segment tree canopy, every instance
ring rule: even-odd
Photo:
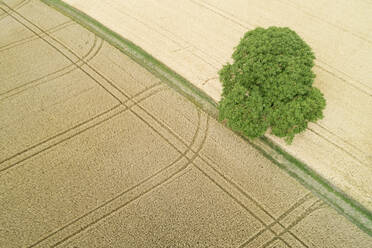
[[[226,120],[229,127],[251,138],[259,137],[265,134],[269,127],[274,135],[285,138],[287,143],[291,143],[295,135],[305,130],[309,122],[314,122],[322,118],[326,102],[320,90],[312,86],[315,76],[312,70],[315,57],[310,47],[291,29],[284,27],[270,27],[266,29],[258,28],[247,32],[233,52],[233,63],[224,65],[219,74],[223,87],[222,97],[219,106],[219,120]]]

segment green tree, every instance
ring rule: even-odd
[[[235,131],[242,133],[250,138],[261,137],[269,127],[274,135],[285,138],[287,143],[291,143],[295,135],[305,130],[309,121],[314,122],[322,118],[326,102],[321,91],[312,86],[315,76],[312,70],[315,57],[310,47],[293,31],[288,28],[276,27],[258,28],[246,33],[232,54],[233,63],[224,65],[219,74],[223,87],[222,98],[219,105],[219,119],[227,121],[227,125]]]

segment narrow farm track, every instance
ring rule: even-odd
[[[288,146],[281,140],[268,134],[267,137],[290,154],[306,164],[337,187],[372,210],[372,129],[372,23],[372,5],[367,1],[360,0],[352,1],[318,1],[314,4],[309,1],[284,0],[280,1],[236,0],[229,1],[209,0],[183,0],[177,1],[167,0],[145,1],[93,0],[88,2],[81,0],[65,0],[70,4],[136,44],[180,74],[209,95],[216,101],[220,100],[221,87],[217,74],[222,65],[229,61],[234,47],[245,32],[259,26],[288,26],[297,32],[313,49],[317,58],[314,70],[317,76],[314,85],[324,93],[327,101],[324,119],[315,124],[310,124],[306,132],[296,137],[292,145]]]

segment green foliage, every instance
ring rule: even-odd
[[[269,127],[274,135],[285,138],[287,143],[291,143],[295,135],[305,130],[308,123],[323,118],[322,112],[326,103],[322,93],[312,86],[315,76],[311,69],[314,65],[313,61],[315,57],[310,47],[293,31],[288,28],[271,27],[267,28],[257,28],[246,33],[232,55],[233,63],[227,64],[219,71],[220,79],[223,85],[222,99],[219,105],[219,120],[227,120],[227,125],[234,130],[242,133],[250,138],[261,137]]]

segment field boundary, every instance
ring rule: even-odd
[[[79,10],[60,0],[40,0],[44,3],[62,13],[102,38],[125,54],[173,88],[214,118],[217,119],[218,115],[217,103],[209,96],[180,75],[136,45]],[[303,162],[289,154],[265,137],[253,140],[249,140],[245,137],[240,135],[248,143],[253,146],[258,150],[267,158],[283,169],[303,185],[347,218],[370,236],[372,236],[372,214],[369,210],[340,190],[335,187],[327,180],[322,177]]]

